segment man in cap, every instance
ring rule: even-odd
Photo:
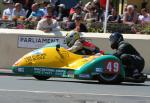
[[[62,21],[64,17],[67,17],[67,14],[65,9],[65,5],[63,4],[59,4],[58,7],[59,7],[58,10],[57,20],[60,21]]]

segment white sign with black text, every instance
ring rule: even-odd
[[[19,36],[18,41],[18,47],[23,48],[39,48],[49,43],[54,43],[55,42],[64,46],[66,46],[65,41],[63,37],[47,37],[33,36]]]

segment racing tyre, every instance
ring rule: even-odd
[[[50,78],[50,76],[44,76],[34,75],[32,76],[38,80],[46,80]]]
[[[117,84],[121,83],[121,80],[120,75],[116,74],[111,74],[101,73],[98,75],[98,79],[100,83],[111,84]]]

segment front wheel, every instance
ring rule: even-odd
[[[46,80],[50,78],[50,76],[44,76],[34,75],[32,76],[38,80]]]
[[[116,84],[121,83],[121,79],[119,74],[111,74],[101,73],[98,75],[98,79],[100,83],[112,84]]]

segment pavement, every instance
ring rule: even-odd
[[[12,70],[10,69],[0,69],[0,74],[4,74],[2,73],[6,74],[4,73],[8,74],[12,74]]]
[[[18,74],[13,73],[11,69],[1,69],[0,67],[0,75],[13,76],[17,76]]]
[[[69,78],[51,78],[45,81],[39,81],[35,79],[32,77],[9,76],[0,76],[0,103],[150,103],[150,81],[146,81],[146,82],[141,84],[137,83],[129,83],[127,82],[119,84],[100,84],[96,81],[82,80],[78,80]]]
[[[18,74],[13,73],[11,69],[0,69],[0,75],[13,76],[23,76]],[[150,75],[147,75],[148,79],[146,79],[150,81]]]

